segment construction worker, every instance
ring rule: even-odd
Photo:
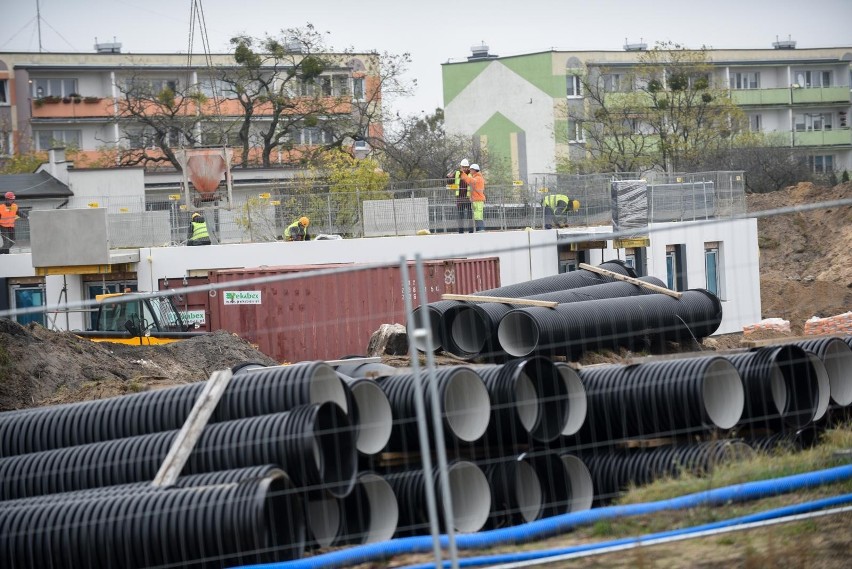
[[[447,183],[453,187],[455,192],[458,221],[458,233],[473,232],[473,228],[471,200],[468,194],[468,184],[466,179],[470,171],[470,162],[466,159],[462,159],[459,164],[459,168],[447,175]]]
[[[203,216],[198,212],[194,212],[191,217],[191,222],[189,228],[189,232],[187,245],[191,246],[210,245],[211,243],[206,222]]]
[[[476,232],[484,231],[485,227],[484,222],[485,186],[485,180],[480,172],[480,168],[478,164],[470,164],[470,174],[466,176],[466,181],[471,194],[472,212]]]
[[[9,254],[11,246],[15,241],[15,224],[18,217],[27,218],[26,213],[18,209],[18,206],[15,202],[16,197],[14,193],[10,191],[5,193],[5,202],[0,205],[0,254]]]
[[[567,224],[567,216],[569,212],[578,212],[581,203],[577,200],[571,200],[568,196],[561,194],[549,194],[543,198],[542,203],[544,210],[545,228],[550,229],[555,225],[559,227]]]
[[[302,216],[289,225],[284,232],[284,237],[286,241],[310,241],[310,236],[308,232],[308,228],[310,221],[308,217]]]

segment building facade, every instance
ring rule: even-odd
[[[155,133],[143,124],[135,124],[125,111],[124,101],[133,95],[135,87],[144,86],[145,91],[154,95],[170,92],[179,96],[194,92],[201,95],[194,105],[188,105],[180,112],[197,115],[192,123],[194,146],[226,145],[240,148],[237,125],[245,112],[226,83],[221,82],[222,73],[239,70],[231,54],[196,55],[189,58],[186,54],[133,54],[120,52],[120,44],[98,44],[96,53],[0,53],[0,156],[29,151],[45,151],[58,144],[81,151],[75,159],[75,167],[116,165],[118,152],[153,148]],[[328,115],[354,118],[365,138],[380,133],[381,124],[372,120],[381,104],[377,60],[374,54],[323,54],[330,63],[319,76],[308,84],[295,80],[286,92],[295,102],[302,98],[322,101]],[[285,140],[291,148],[329,143],[331,135],[321,115],[319,121],[289,125]],[[259,132],[268,128],[271,118],[269,106],[258,103],[253,110],[250,148],[260,144]],[[176,131],[167,134],[171,146],[191,145],[185,136]],[[280,153],[274,153],[272,162],[281,163],[287,159]],[[371,116],[355,116],[366,112]]]
[[[476,48],[468,61],[445,63],[442,68],[446,131],[470,136],[493,155],[509,160],[514,179],[528,180],[532,174],[554,172],[559,158],[576,159],[585,155],[583,129],[568,119],[570,108],[582,107],[585,99],[581,77],[595,68],[629,70],[639,63],[644,44],[625,46],[625,51],[553,51],[501,57],[488,54],[487,49]],[[774,49],[707,50],[713,84],[728,89],[732,99],[746,114],[752,130],[773,134],[784,144],[807,151],[809,166],[816,172],[852,170],[852,132],[849,120],[852,79],[852,47],[794,49],[795,42],[777,42]],[[605,88],[617,93],[629,90],[631,86],[619,85],[617,70]]]

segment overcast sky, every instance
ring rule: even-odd
[[[798,48],[852,46],[852,0],[492,0],[485,2],[382,0],[202,0],[211,51],[226,53],[230,36],[245,33],[256,37],[312,22],[319,31],[328,32],[328,42],[333,48],[412,54],[409,76],[419,83],[414,97],[397,102],[396,109],[406,114],[428,113],[443,105],[441,85],[441,62],[465,60],[472,46],[485,42],[493,54],[510,55],[550,50],[621,50],[626,40],[654,45],[656,41],[674,41],[693,48],[770,48],[776,37],[796,40]],[[42,50],[53,52],[92,52],[96,37],[101,42],[120,41],[124,53],[186,53],[189,43],[191,0],[40,0]],[[35,0],[0,0],[0,51],[39,51]],[[195,53],[203,52],[196,27]]]

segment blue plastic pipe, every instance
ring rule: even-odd
[[[705,531],[747,524],[810,512],[845,504],[852,503],[852,493],[795,505],[788,506],[744,516],[697,526],[602,542],[552,549],[463,558],[458,560],[459,567],[473,567],[536,560],[542,560],[574,553],[589,552],[625,545],[630,545],[655,540],[700,533]],[[434,562],[401,567],[401,569],[431,569],[435,567]],[[450,561],[443,561],[443,567],[450,567]]]
[[[458,549],[483,549],[499,545],[537,540],[563,533],[576,526],[590,524],[607,519],[651,514],[656,512],[744,501],[768,497],[852,479],[852,464],[838,467],[774,479],[744,483],[649,503],[607,507],[565,514],[513,527],[457,536]],[[359,546],[303,559],[277,563],[246,566],[255,569],[330,569],[377,561],[403,554],[426,553],[432,551],[432,536],[418,536]],[[441,536],[442,547],[447,547],[447,536]],[[626,543],[634,538],[628,538]]]

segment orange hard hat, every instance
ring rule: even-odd
[[[308,226],[310,222],[309,218],[305,216],[303,216],[299,219],[299,223],[304,226]]]

